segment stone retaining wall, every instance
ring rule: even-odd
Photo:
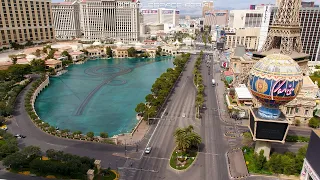
[[[33,94],[31,98],[31,102],[33,109],[33,110],[36,114],[38,116],[37,112],[35,111],[34,104],[38,95],[39,95],[42,90],[48,86],[50,82],[49,81],[49,76],[47,76],[45,80],[45,82],[44,80],[38,88],[37,86],[37,88]]]

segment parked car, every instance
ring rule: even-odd
[[[147,147],[145,150],[145,154],[149,154],[150,153],[152,148],[151,147]]]
[[[26,138],[26,136],[20,134],[16,134],[15,137],[19,139],[24,138]]]

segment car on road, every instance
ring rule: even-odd
[[[166,111],[164,115],[167,116],[168,115],[168,111],[167,113]]]
[[[151,147],[147,147],[145,150],[145,154],[149,154],[151,152],[152,148]]]
[[[185,113],[182,113],[182,116],[183,118],[187,116],[186,115]]]
[[[15,137],[19,139],[24,138],[26,138],[26,136],[20,134],[16,134]]]
[[[202,108],[205,109],[206,109],[206,105],[203,105]]]

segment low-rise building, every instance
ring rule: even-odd
[[[250,92],[248,88],[247,88],[245,84],[240,84],[238,88],[237,86],[235,89],[235,93],[238,106],[251,106],[253,104],[252,101],[253,97]]]
[[[112,50],[112,54],[114,58],[127,58],[128,56],[128,49],[126,48],[117,48]]]
[[[156,57],[156,53],[157,49],[155,48],[150,48],[145,50],[150,56],[148,57],[152,58],[155,58]]]
[[[253,60],[247,55],[246,54],[245,47],[241,45],[238,45],[231,56],[230,60],[229,71],[231,71],[233,74],[232,86],[235,87],[236,87],[240,84],[247,84],[248,80],[248,76],[250,71],[252,67],[257,61]]]
[[[49,59],[45,61],[46,70],[50,69],[48,68],[53,68],[56,73],[62,70],[63,69],[62,65],[62,61],[57,60],[53,59]]]
[[[320,163],[319,159],[320,145],[320,131],[318,128],[317,130],[313,130],[311,134],[309,143],[308,147],[301,172],[300,176],[300,180],[320,180]]]
[[[88,56],[91,57],[95,58],[100,57],[104,57],[106,55],[104,50],[101,48],[95,48],[93,49],[87,49],[88,53]]]
[[[251,28],[247,27],[249,28],[238,29],[231,31],[227,31],[226,34],[226,38],[225,47],[230,49],[234,48],[238,45],[243,45],[246,49],[251,50],[258,50],[259,41],[260,33],[260,28],[255,28],[253,27]]]
[[[145,40],[143,43],[146,45],[153,45],[157,42],[154,40]]]
[[[73,61],[76,62],[82,60],[84,60],[85,56],[84,52],[79,51],[76,51],[69,53],[71,56]]]
[[[303,125],[307,126],[309,121],[313,116],[313,112],[315,107],[316,107],[316,99],[318,91],[318,87],[312,81],[309,76],[304,76],[303,79],[303,84],[299,93],[296,98],[283,106],[281,108],[282,111],[285,115],[290,124],[294,124],[298,121],[300,121],[301,125]]]

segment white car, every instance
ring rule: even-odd
[[[152,148],[151,147],[147,147],[145,150],[145,154],[149,154],[150,153]]]
[[[185,112],[184,114],[183,112],[182,117],[185,118],[186,116]]]

